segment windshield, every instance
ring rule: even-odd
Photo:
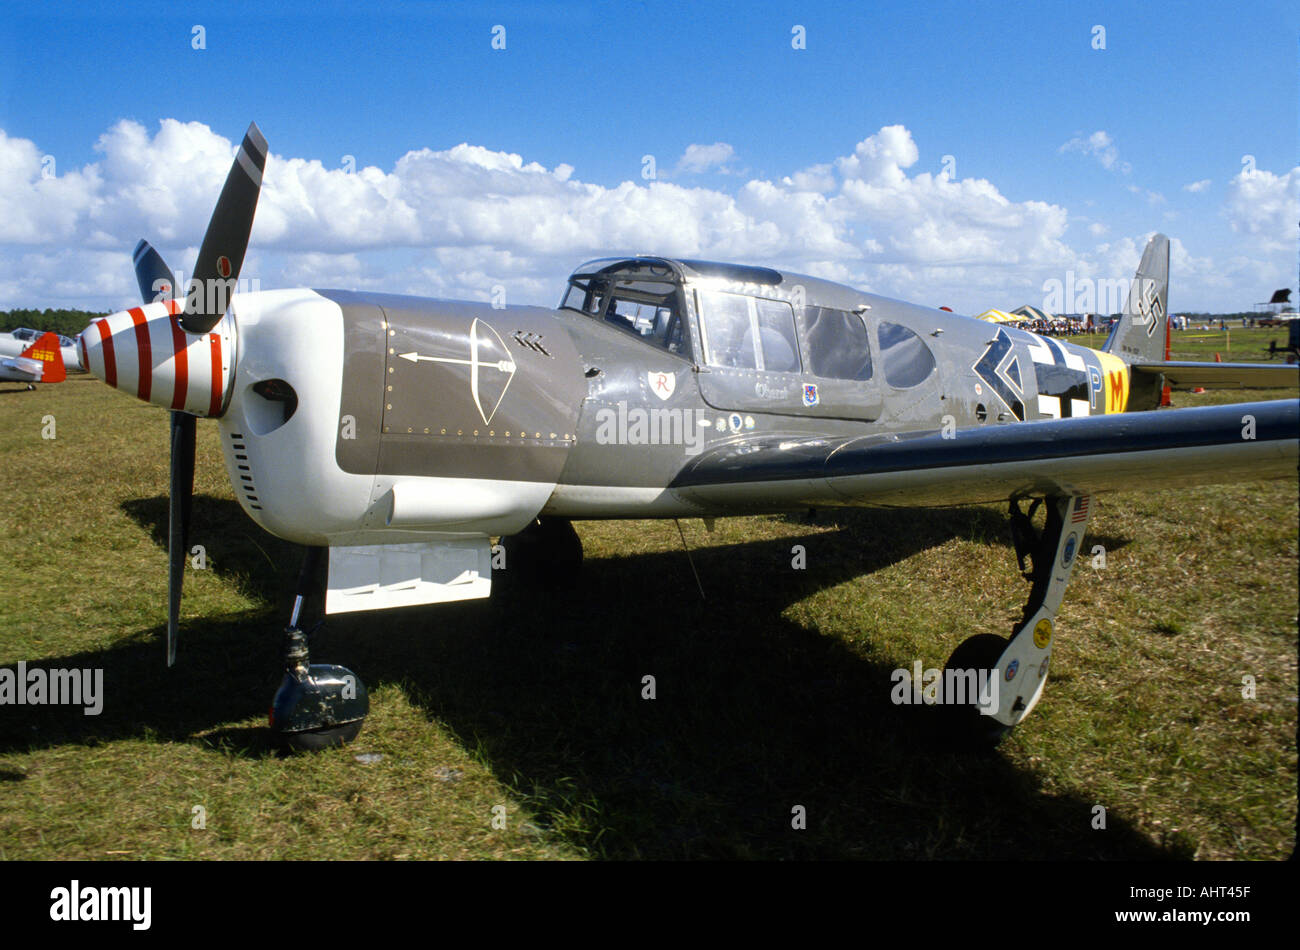
[[[575,273],[570,280],[560,308],[585,314],[669,352],[688,357],[690,353],[689,335],[686,331],[683,298],[675,276],[667,267],[631,264],[625,267],[611,267],[596,273]]]

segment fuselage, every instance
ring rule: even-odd
[[[208,334],[186,334],[175,321],[175,303],[155,303],[98,321],[83,335],[90,369],[104,379],[111,359],[114,385],[169,408],[216,417],[234,493],[249,516],[274,534],[305,544],[364,545],[505,535],[519,530],[540,514],[577,518],[709,516],[756,509],[752,499],[706,499],[674,485],[700,457],[826,439],[903,437],[1125,410],[1130,392],[1127,368],[1117,357],[1021,330],[868,294],[822,280],[758,268],[640,259],[594,262],[575,273],[561,308],[512,307],[344,291],[284,290],[235,295],[224,319]],[[767,507],[784,511],[793,502],[776,494]]]

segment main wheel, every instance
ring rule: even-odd
[[[973,751],[992,751],[1013,728],[1000,722],[991,716],[982,714],[976,703],[957,704],[945,702],[943,707],[945,715],[945,733],[957,748]],[[963,641],[954,651],[945,665],[944,683],[949,682],[948,671],[993,670],[992,675],[997,675],[996,664],[1009,642],[1006,638],[992,634],[977,634]]]
[[[313,730],[280,734],[286,747],[294,751],[317,751],[347,744],[358,735],[365,720],[357,720],[349,723]]]

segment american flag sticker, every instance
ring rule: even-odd
[[[1075,501],[1074,511],[1071,518],[1071,523],[1079,523],[1085,521],[1088,516],[1089,496],[1078,496]]]

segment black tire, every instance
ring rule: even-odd
[[[981,713],[975,704],[961,705],[945,703],[943,707],[945,721],[943,725],[945,736],[956,749],[967,751],[992,751],[1014,727],[1005,725],[992,717]],[[1006,638],[992,634],[977,634],[963,641],[954,651],[945,665],[945,683],[947,670],[993,669],[1009,642]]]
[[[313,730],[281,734],[281,738],[286,747],[294,752],[315,751],[345,745],[355,739],[363,726],[364,720],[357,720],[346,724]]]

